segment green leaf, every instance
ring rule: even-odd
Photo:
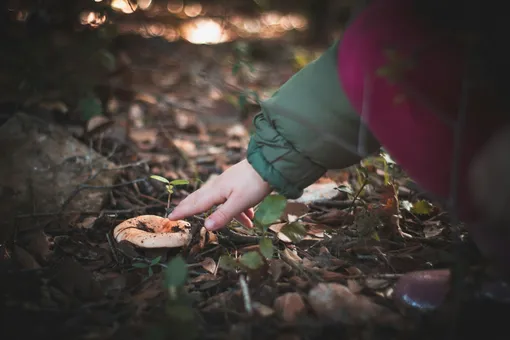
[[[162,257],[163,256],[159,256],[155,258],[151,261],[151,266],[156,264],[159,263]]]
[[[145,263],[134,263],[131,265],[135,268],[145,268],[149,267],[149,264]]]
[[[259,243],[260,251],[264,257],[268,258],[266,259],[272,258],[273,254],[273,246],[271,238],[266,237],[262,237]]]
[[[352,191],[352,187],[344,185],[340,185],[337,189],[338,191],[343,192],[349,194],[354,194],[353,189]]]
[[[371,236],[371,238],[372,238],[377,241],[379,242],[380,240],[380,238],[377,232],[373,232]]]
[[[174,180],[169,183],[174,186],[181,185],[188,185],[190,182],[188,180],[179,179],[175,180]]]
[[[412,213],[420,215],[428,215],[432,212],[433,206],[428,201],[422,200],[418,200],[420,201],[415,202],[412,207],[411,210]]]
[[[265,198],[259,206],[255,214],[255,218],[256,222],[265,227],[278,220],[286,207],[287,201],[285,197],[281,195],[270,195]]]
[[[250,269],[254,270],[260,268],[263,264],[264,263],[262,258],[260,254],[259,253],[255,251],[250,251],[252,252],[248,252],[241,256],[240,260],[239,260],[241,264]]]
[[[164,183],[170,184],[170,182],[165,178],[161,176],[155,175],[151,175],[150,178],[151,178]]]
[[[237,260],[228,255],[223,255],[221,256],[220,256],[218,264],[221,269],[228,271],[235,271],[238,265]]]
[[[152,267],[149,267],[148,270],[148,275],[149,277],[153,276],[153,271]]]
[[[89,95],[80,99],[77,104],[77,108],[81,115],[84,120],[89,120],[93,117],[103,115],[102,103],[98,98],[93,95]]]
[[[280,231],[283,234],[289,238],[292,242],[297,243],[301,241],[304,237],[306,234],[306,229],[301,223],[297,222],[295,222],[288,224],[284,225]]]
[[[165,271],[165,275],[166,283],[167,287],[181,287],[186,283],[188,275],[188,271],[187,264],[181,256],[177,256],[170,260]]]

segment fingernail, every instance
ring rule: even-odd
[[[206,229],[210,230],[214,229],[215,225],[214,221],[210,219],[209,219],[205,221],[204,225]]]

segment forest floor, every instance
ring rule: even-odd
[[[252,117],[259,110],[254,93],[261,99],[267,98],[296,71],[318,54],[298,48],[282,39],[250,42],[250,70],[234,74],[236,42],[217,45],[195,45],[183,42],[168,43],[157,38],[147,39],[129,36],[122,52],[129,61],[129,76],[121,76],[116,83],[136,95],[124,97],[116,92],[108,104],[108,116],[93,117],[86,128],[62,125],[115,165],[115,184],[96,189],[106,196],[104,205],[98,211],[76,211],[63,215],[32,215],[41,227],[16,232],[15,242],[0,246],[0,285],[3,302],[0,333],[2,339],[260,339],[415,339],[448,338],[453,332],[462,335],[487,334],[482,319],[493,320],[495,313],[473,304],[445,308],[430,312],[414,311],[396,303],[392,297],[392,287],[401,274],[415,270],[450,267],[459,262],[455,248],[456,234],[447,214],[417,191],[401,171],[381,155],[347,169],[329,172],[308,189],[301,199],[286,202],[285,209],[268,229],[275,252],[256,266],[244,259],[249,268],[232,264],[247,254],[262,252],[262,236],[233,223],[219,232],[206,232],[202,225],[205,215],[190,217],[192,242],[185,248],[145,249],[114,240],[113,228],[127,219],[147,214],[164,216],[168,197],[164,184],[149,178],[155,174],[171,180],[188,180],[189,184],[176,187],[171,201],[172,207],[205,182],[244,158],[249,138]],[[281,228],[296,222],[305,232],[294,239],[288,238]],[[181,290],[169,285],[178,275],[186,275]],[[174,260],[178,255],[186,261],[185,271]]]

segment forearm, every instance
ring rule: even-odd
[[[311,184],[329,169],[343,168],[354,164],[367,154],[376,151],[380,146],[371,134],[361,123],[360,119],[345,96],[339,80],[336,65],[338,44],[334,44],[321,57],[304,68],[283,85],[273,97],[261,104],[262,110],[254,119],[255,132],[251,139],[248,154],[248,160],[264,179],[281,193],[291,198],[300,196],[304,188]]]

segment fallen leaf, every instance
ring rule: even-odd
[[[325,236],[325,232],[328,228],[327,226],[320,224],[318,224],[306,223],[307,227],[307,234],[318,238],[324,238]]]
[[[140,128],[138,129],[131,129],[129,136],[131,140],[135,142],[138,147],[143,151],[148,151],[154,148],[156,144],[157,138],[157,129],[152,129]]]
[[[94,217],[90,216],[92,217],[87,217],[80,222],[76,223],[75,225],[79,228],[88,229],[93,227],[95,220],[96,222],[97,217]]]
[[[350,291],[355,294],[356,294],[360,293],[363,289],[363,287],[355,280],[350,279],[348,280],[347,281],[347,286]]]
[[[432,204],[425,200],[419,200],[413,204],[412,209],[411,207],[411,212],[418,215],[428,215],[432,212],[433,208]]]
[[[263,317],[267,317],[271,316],[276,312],[272,308],[256,301],[252,303],[252,306],[255,312],[259,314],[259,315]]]
[[[291,249],[285,248],[282,252],[282,258],[290,265],[296,268],[297,267],[302,263],[302,259],[298,256],[296,252],[289,250]]]
[[[383,279],[371,278],[367,278],[364,283],[366,287],[374,290],[378,290],[383,289],[389,286],[390,282],[389,284],[388,280]]]
[[[284,220],[292,222],[288,220],[288,215],[295,216],[299,217],[304,215],[310,211],[309,207],[305,204],[304,203],[294,202],[288,201],[284,211],[281,217],[283,221]]]
[[[193,158],[197,156],[197,149],[196,145],[192,142],[188,140],[180,139],[173,139],[173,144],[182,152],[188,157],[189,157]]]
[[[308,204],[318,201],[322,200],[333,199],[339,195],[339,191],[337,189],[338,185],[332,181],[328,183],[315,183],[311,185],[304,190],[303,194],[300,198],[293,200],[289,201],[293,202]]]
[[[298,222],[295,222],[284,225],[280,231],[280,233],[281,233],[288,237],[292,242],[297,243],[301,241],[304,237],[307,231],[303,224],[302,224]]]
[[[130,120],[136,128],[142,128],[144,127],[145,113],[143,108],[142,105],[141,105],[137,103],[133,103],[129,108],[128,112],[128,116]]]
[[[291,272],[292,268],[289,264],[280,259],[272,259],[270,262],[270,268],[269,266],[270,273],[274,281],[274,282],[278,282],[281,278],[284,275]]]
[[[217,266],[215,261],[214,260],[214,259],[208,257],[201,261],[200,263],[203,268],[207,271],[212,274],[215,273],[216,269]]]
[[[437,222],[433,223],[426,223],[424,227],[423,226],[423,231],[425,238],[431,238],[436,237],[442,234],[444,228],[438,220]]]
[[[300,294],[294,292],[290,292],[276,298],[274,302],[274,308],[282,317],[285,321],[291,323],[295,322],[298,318],[306,313],[306,306]]]
[[[99,127],[108,125],[112,122],[111,121],[110,119],[106,117],[101,115],[96,115],[98,116],[94,116],[87,121],[86,126],[86,132],[88,133],[92,131],[92,130],[99,129]]]

